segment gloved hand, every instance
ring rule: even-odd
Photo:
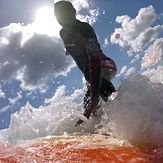
[[[91,114],[91,110],[89,109],[90,110],[86,109],[83,115],[84,115],[88,120]],[[76,127],[83,123],[84,121],[81,119],[79,119],[76,123],[75,127],[76,125]]]
[[[75,127],[76,127],[83,123],[84,121],[80,119],[76,122]]]
[[[94,104],[93,102],[88,109],[86,109],[83,115],[84,115],[88,120],[91,115],[91,113],[96,112],[97,107],[99,100],[98,98],[95,98]],[[83,123],[84,121],[80,119],[76,122],[76,126],[75,124],[76,127]]]

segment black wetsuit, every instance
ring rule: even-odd
[[[97,40],[96,34],[95,33],[92,27],[88,24],[77,20],[74,24],[69,27],[65,28],[67,29],[62,28],[60,32],[60,35],[64,43],[66,50],[66,54],[70,54],[83,74],[88,84],[88,89],[85,95],[84,102],[85,106],[91,101],[92,103],[96,96],[97,97],[102,96],[103,100],[107,101],[108,97],[111,93],[115,91],[115,89],[110,80],[115,76],[116,72],[116,66],[113,60],[112,60],[104,55]]]

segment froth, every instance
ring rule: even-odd
[[[123,80],[118,92],[118,96],[113,101],[109,101],[105,107],[105,117],[103,120],[104,127],[108,130],[108,127],[112,129],[114,135],[121,139],[125,139],[133,143],[143,144],[158,145],[163,145],[163,88],[163,84],[157,84],[150,82],[146,77],[139,75],[135,76],[130,76],[127,80]],[[109,124],[105,121],[109,119]]]

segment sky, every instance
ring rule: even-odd
[[[49,102],[56,98],[56,91],[59,90],[70,96],[82,96],[77,100],[80,102],[83,95],[83,88],[85,82],[81,73],[78,69],[70,56],[66,56],[63,43],[59,36],[59,32],[61,27],[57,22],[53,13],[53,8],[54,0],[5,0],[0,0],[0,130],[9,127],[11,115],[26,106],[31,106],[36,109],[42,107],[47,106]],[[138,73],[144,75],[152,81],[163,84],[163,1],[161,0],[104,0],[71,0],[77,11],[77,18],[88,23],[93,26],[104,54],[113,59],[116,63],[118,70],[117,74],[113,81],[117,89],[120,85],[121,79],[126,78],[130,75]]]

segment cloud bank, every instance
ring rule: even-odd
[[[69,70],[73,67],[72,60],[66,57],[62,41],[59,38],[41,34],[34,33],[22,46],[21,42],[23,38],[24,32],[27,27],[20,24],[10,24],[9,26],[1,29],[0,32],[1,37],[7,40],[7,44],[1,41],[0,48],[0,80],[3,80],[5,82],[9,80],[16,79],[20,80],[24,85],[29,86],[38,86],[46,78],[51,75],[54,76],[62,75],[66,75]]]
[[[161,25],[159,25],[152,27],[152,24],[156,21],[157,17],[154,9],[153,6],[148,6],[150,7],[142,8],[140,9],[137,16],[134,18],[132,18],[127,15],[119,16],[116,18],[116,22],[121,24],[121,28],[116,28],[114,32],[111,37],[111,42],[119,45],[122,47],[129,47],[130,49],[129,53],[138,53],[142,51],[144,47],[145,47],[148,45],[157,38],[159,33],[163,30],[163,26]]]
[[[147,7],[139,9],[138,15],[134,18],[131,18],[131,17],[127,15],[117,16],[116,21],[118,23],[122,26],[120,27],[115,29],[112,35],[111,36],[110,41],[112,44],[116,44],[123,48],[124,48],[128,49],[127,54],[128,52],[128,57],[132,57],[131,64],[138,62],[136,61],[140,61],[139,66],[141,70],[145,69],[146,68],[150,68],[153,66],[158,66],[162,60],[163,58],[163,37],[161,37],[161,33],[163,30],[163,25],[156,25],[154,24],[159,17],[156,13],[152,5]],[[130,68],[127,74],[127,69],[126,67],[122,67],[122,68],[119,75],[125,74],[124,75],[128,74],[135,72],[135,68]],[[108,37],[105,41],[106,44],[110,43],[109,42]],[[147,69],[149,70],[145,70],[144,74],[148,74],[147,72],[151,69]],[[126,73],[123,72],[125,69]]]

